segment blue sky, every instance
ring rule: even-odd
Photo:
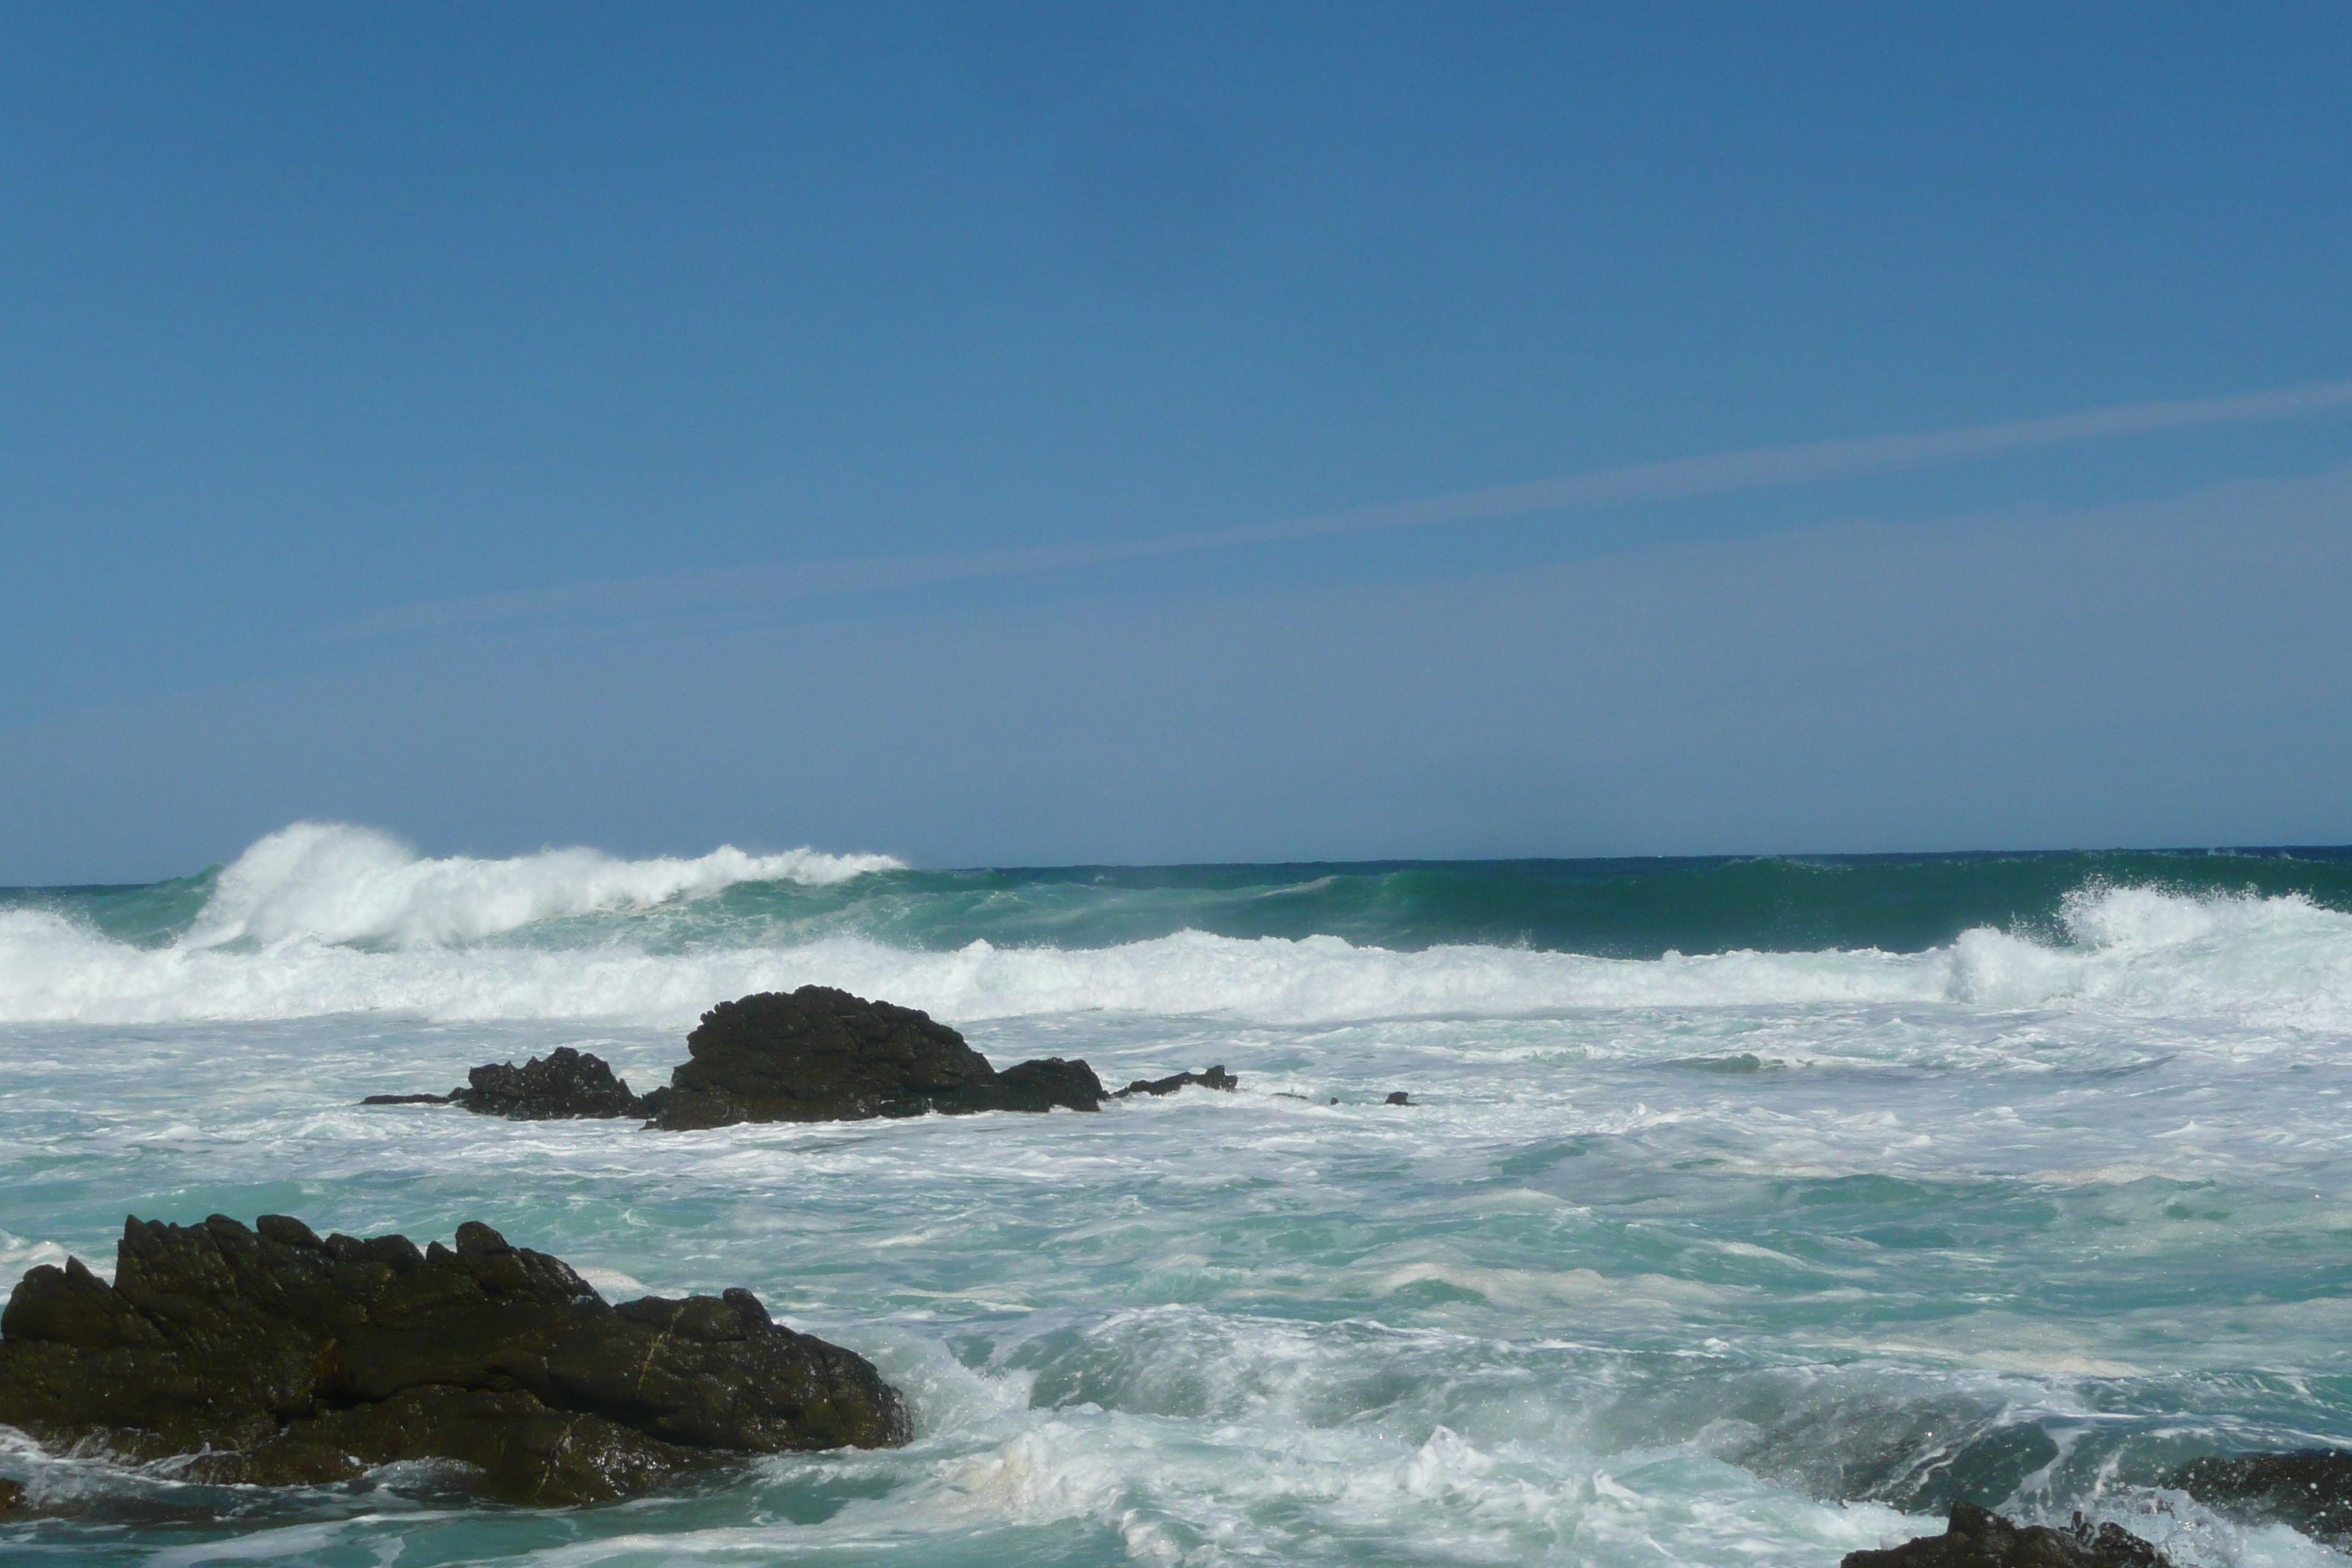
[[[2242,400],[2351,378],[2352,15],[2336,6],[2178,7],[1563,6],[13,7],[0,11],[0,882],[135,879],[192,869],[297,816],[373,822],[439,851],[583,841],[626,852],[814,843],[944,863],[2345,841],[2352,743],[2352,405]],[[2195,406],[1914,453],[1872,441],[2155,404]],[[1658,482],[1654,465],[1833,442],[1845,459],[1743,458]]]

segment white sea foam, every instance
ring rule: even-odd
[[[2070,943],[2047,945],[1985,928],[1965,932],[1952,949],[1952,999],[1987,1006],[2028,1006],[2059,999],[2123,1006],[2168,1015],[2225,1015],[2244,1022],[2336,1028],[2352,1020],[2352,916],[2325,909],[2303,896],[2184,895],[2145,887],[2116,888],[2095,885],[2075,890],[2063,902],[2062,918]]]
[[[142,951],[47,912],[0,913],[0,1005],[158,1026],[1,1026],[0,1188],[20,1194],[0,1269],[110,1252],[118,1217],[298,1212],[319,1228],[445,1237],[467,1216],[572,1260],[611,1300],[745,1285],[782,1320],[870,1355],[916,1407],[919,1439],[903,1450],[780,1456],[628,1507],[545,1513],[442,1511],[423,1470],[382,1471],[359,1488],[236,1496],[229,1523],[190,1530],[177,1511],[218,1503],[170,1469],[42,1455],[0,1433],[0,1469],[43,1508],[166,1513],[98,1543],[161,1561],[388,1562],[422,1555],[519,1566],[846,1560],[915,1568],[1002,1561],[1201,1563],[1387,1561],[1805,1568],[1940,1527],[1918,1482],[1969,1468],[2021,1517],[2116,1517],[2189,1568],[2322,1568],[2343,1560],[2281,1527],[2249,1531],[2121,1483],[2198,1443],[2273,1447],[2336,1439],[2342,1405],[2326,1376],[2352,1307],[2312,1270],[2352,1215],[2341,1029],[2280,1045],[2277,1022],[2345,1017],[2352,921],[2305,902],[2088,889],[2043,942],[1987,931],[1930,953],[1738,953],[1633,963],[1475,946],[1402,953],[1335,941],[1237,941],[1193,933],[1102,949],[914,951],[842,936],[768,948],[648,952],[599,921],[587,943],[333,944],[314,934]],[[1130,1101],[1106,1114],[778,1124],[659,1137],[602,1122],[513,1123],[423,1107],[360,1110],[362,1093],[446,1085],[475,1061],[593,1047],[646,1087],[678,1060],[676,1027],[715,997],[810,978],[914,1002],[963,1021],[992,1057],[1086,1056],[1109,1082],[1224,1059],[1244,1076],[1241,1092]],[[2028,1426],[2055,1440],[2065,1462],[2005,1467]]]
[[[467,931],[505,930],[528,918],[720,886],[736,860],[774,877],[793,857],[628,863],[560,855],[502,862],[414,860],[386,842],[344,830],[300,835],[290,829],[239,860],[187,941],[167,949],[136,949],[43,910],[0,910],[0,1021],[123,1023],[278,1018],[384,1010],[436,1020],[605,1019],[667,1027],[688,1025],[718,998],[817,982],[891,999],[957,1022],[1100,1010],[1303,1024],[1404,1016],[1513,1016],[1587,1008],[1957,1003],[1993,1008],[2091,1005],[2288,1028],[2334,1028],[2352,1020],[2352,918],[2295,898],[2188,897],[2143,889],[2087,889],[2066,905],[2069,942],[2049,944],[1984,928],[1926,953],[1743,952],[1633,961],[1475,945],[1399,952],[1330,937],[1231,939],[1193,931],[1102,949],[1000,948],[981,941],[950,952],[915,951],[845,935],[790,945],[656,954],[625,943],[559,950],[445,944]],[[854,858],[815,858],[811,876],[848,875]]]
[[[706,896],[741,882],[784,880],[816,886],[902,866],[887,855],[827,855],[805,847],[759,857],[726,846],[697,858],[619,859],[587,848],[552,849],[509,859],[425,858],[381,831],[339,824],[298,823],[257,841],[225,870],[182,945],[204,949],[249,937],[268,943],[301,936],[330,943],[368,942],[422,947],[488,937],[554,917],[656,905],[673,899]]]

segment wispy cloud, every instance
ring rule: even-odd
[[[621,609],[641,611],[807,598],[1139,560],[1241,546],[1720,494],[1790,484],[1872,475],[2105,438],[2289,420],[2352,407],[2352,380],[2310,384],[2240,395],[2117,405],[2040,418],[1695,456],[1512,485],[1315,513],[1263,522],[1145,537],[992,550],[761,565],[592,583],[402,606],[368,616],[351,629],[362,637]]]

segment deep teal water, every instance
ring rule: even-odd
[[[1906,953],[1947,944],[1977,926],[2055,935],[2067,895],[2098,885],[2163,888],[2182,894],[2304,895],[2325,908],[2352,911],[2352,848],[2272,848],[1963,854],[891,870],[815,886],[786,880],[746,881],[691,900],[537,921],[507,934],[511,941],[562,946],[624,933],[656,952],[854,935],[934,952],[974,942],[1097,948],[1161,938],[1187,929],[1238,939],[1327,935],[1405,952],[1448,944],[1492,944],[1629,959],[1748,949],[1786,952],[1862,947]],[[220,879],[219,869],[140,887],[0,889],[0,905],[66,911],[117,941],[154,947],[185,936]]]

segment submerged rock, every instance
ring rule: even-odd
[[[1950,1510],[1946,1534],[1916,1538],[1894,1548],[1852,1552],[1843,1558],[1840,1568],[2169,1568],[2168,1561],[2151,1544],[2110,1522],[2091,1528],[2078,1513],[2071,1530],[2017,1524],[1976,1504],[1956,1501]]]
[[[690,1060],[675,1069],[669,1088],[647,1098],[655,1127],[676,1130],[707,1128],[745,1121],[850,1120],[990,1110],[1099,1110],[1106,1093],[1087,1063],[1053,1058],[1021,1063],[1000,1073],[957,1032],[917,1010],[866,1000],[832,987],[806,985],[790,994],[764,993],[717,1005],[688,1037]]]
[[[2352,1545],[2352,1452],[2326,1448],[2210,1457],[2192,1461],[2174,1473],[2168,1482],[2204,1505],[2234,1514],[2278,1521],[2309,1536],[2333,1545]]]
[[[1391,1091],[1386,1096],[1383,1103],[1391,1106],[1408,1106],[1412,1104],[1408,1091]]]
[[[1198,1073],[1181,1072],[1154,1080],[1135,1080],[1110,1098],[1126,1098],[1136,1095],[1164,1096],[1188,1086],[1196,1086],[1230,1092],[1237,1088],[1238,1079],[1220,1064]]]
[[[445,1103],[513,1120],[607,1119],[646,1115],[645,1103],[603,1058],[566,1046],[552,1050],[546,1058],[532,1058],[520,1068],[511,1063],[488,1064],[469,1070],[467,1085],[445,1095],[377,1095],[365,1098],[364,1105]]]
[[[296,1485],[344,1479],[387,1461],[439,1458],[474,1466],[484,1491],[511,1502],[559,1504],[615,1500],[735,1455],[902,1444],[912,1430],[904,1399],[856,1353],[773,1323],[750,1291],[609,1304],[559,1258],[514,1246],[479,1222],[458,1226],[454,1251],[436,1242],[421,1250],[403,1236],[319,1237],[297,1219],[265,1215],[252,1229],[219,1215],[194,1226],[127,1219],[111,1286],[74,1259],[28,1271],[0,1314],[0,1420],[54,1447],[89,1442],[137,1460],[184,1455],[186,1479],[226,1484]]]

